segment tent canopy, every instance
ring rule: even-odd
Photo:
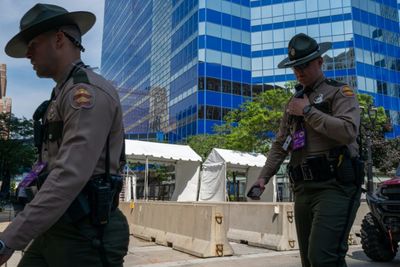
[[[125,153],[128,159],[136,160],[141,162],[145,162],[147,157],[148,161],[165,162],[169,162],[173,163],[179,161],[184,161],[201,162],[202,160],[201,158],[193,149],[186,145],[178,145],[172,144],[151,142],[134,140],[125,140]]]
[[[214,148],[212,150],[203,164],[203,170],[201,176],[201,183],[200,188],[199,201],[224,201],[227,199],[226,192],[227,170],[244,172],[246,176],[246,193],[249,190],[258,177],[266,161],[266,157],[264,155],[257,153],[252,153],[229,150],[224,149]],[[275,184],[275,177],[266,187],[266,189],[261,198],[262,201],[274,201],[276,195]],[[249,198],[247,201],[251,201]]]
[[[127,160],[140,162],[146,164],[145,179],[145,198],[148,191],[148,166],[149,162],[158,163],[167,163],[175,165],[175,189],[171,200],[178,201],[196,201],[197,197],[200,167],[202,159],[193,149],[186,145],[179,145],[132,140],[125,140],[125,152]]]
[[[212,149],[221,157],[222,161],[226,163],[228,168],[235,169],[246,169],[249,167],[263,167],[266,161],[266,157],[263,155],[259,153],[254,153],[237,151],[217,148]]]

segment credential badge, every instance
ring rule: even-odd
[[[322,102],[323,102],[323,94],[320,94],[314,98],[314,104],[318,104]]]

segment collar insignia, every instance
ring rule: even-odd
[[[314,104],[318,104],[323,102],[323,94],[320,94],[314,98]]]

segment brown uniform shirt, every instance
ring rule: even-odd
[[[292,153],[290,149],[284,150],[283,145],[288,135],[293,133],[296,123],[286,111],[286,107],[276,138],[269,152],[265,165],[261,171],[260,176],[268,180],[278,171],[279,167],[290,152],[291,156],[290,164],[294,166],[299,165],[308,155],[326,154],[333,148],[345,145],[349,148],[351,156],[358,156],[358,145],[356,141],[359,129],[360,119],[360,108],[355,94],[349,86],[324,77],[321,77],[310,91],[306,90],[310,101],[313,106],[310,112],[305,115],[304,120],[304,125],[306,133],[306,148],[297,150]],[[314,107],[319,105],[320,109]]]
[[[59,82],[54,90],[55,96],[49,105],[45,115],[45,120],[49,122],[54,121],[63,121],[62,139],[44,142],[42,152],[43,161],[47,163],[47,168],[50,172],[44,184],[34,198],[12,222],[0,237],[8,247],[18,250],[25,248],[31,240],[42,234],[61,218],[71,203],[93,175],[105,173],[106,141],[110,133],[109,147],[110,151],[110,173],[117,173],[119,168],[119,161],[124,139],[121,105],[115,88],[102,77],[87,69],[83,69],[88,77],[90,84],[84,83],[74,84],[72,77],[65,81],[74,66],[66,71],[64,81]]]

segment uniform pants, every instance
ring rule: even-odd
[[[93,248],[91,238],[97,236],[97,229],[90,225],[89,220],[85,220],[76,226],[65,222],[61,219],[46,232],[34,240],[24,254],[18,266],[21,267],[101,267],[102,264],[98,248]],[[109,224],[104,229],[103,240],[107,258],[110,267],[123,267],[123,257],[127,254],[129,242],[129,230],[127,220],[118,208],[111,215]]]
[[[326,181],[304,181],[299,183],[294,186],[295,200],[295,213],[296,227],[301,257],[303,267],[346,267],[345,257],[348,249],[348,236],[359,206],[361,193],[360,187],[352,184],[342,184],[334,179]]]

